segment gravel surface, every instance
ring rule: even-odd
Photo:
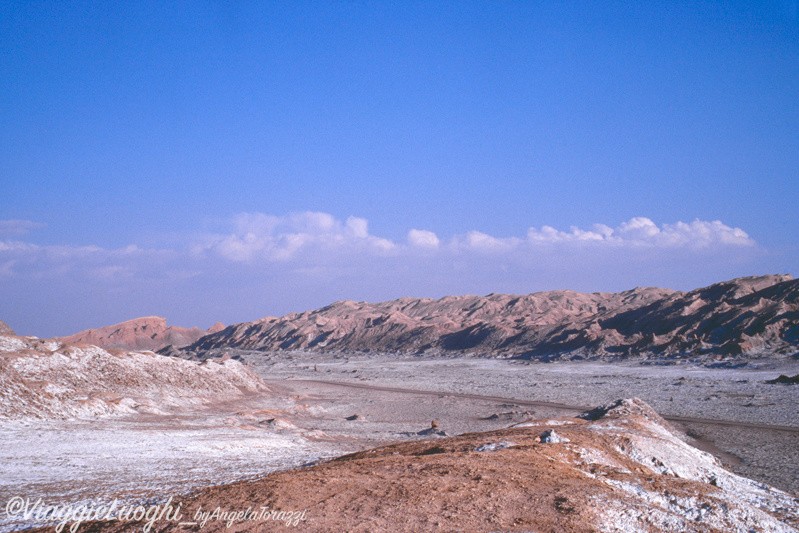
[[[448,393],[470,394],[593,408],[627,396],[641,398],[687,433],[693,444],[718,456],[726,466],[738,473],[799,495],[799,385],[766,384],[780,374],[791,375],[799,374],[799,363],[753,366],[746,368],[711,368],[689,365],[644,365],[629,363],[530,363],[511,360],[481,359],[423,359],[402,357],[318,356],[299,352],[271,359],[260,354],[243,354],[257,372],[266,378],[296,381],[295,388],[312,392],[317,384],[300,385],[300,380],[322,380],[366,386],[399,388],[441,392],[440,397],[393,394],[389,405],[372,405],[378,419],[395,420],[402,413],[425,413],[418,418],[436,418],[444,428],[451,427],[451,433],[477,430],[489,411],[511,424],[527,411],[535,418],[576,413],[583,409],[572,410],[456,398],[445,401]],[[341,393],[341,402],[376,402],[379,396],[369,394],[369,389],[352,389]],[[703,423],[678,421],[674,418],[704,419]]]
[[[294,354],[292,359],[280,362],[259,361],[257,356],[247,356],[257,373],[268,379],[318,379],[355,382],[423,390],[466,393],[559,403],[592,407],[621,397],[640,397],[664,416],[697,417],[748,423],[782,425],[799,427],[799,386],[771,385],[764,382],[781,374],[799,373],[799,366],[762,369],[722,369],[683,365],[655,366],[633,364],[580,362],[576,363],[530,363],[511,360],[481,359],[347,358],[340,359],[328,358],[307,363],[302,360],[306,356]]]

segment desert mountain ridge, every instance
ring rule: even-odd
[[[356,352],[441,355],[476,355],[494,357],[517,357],[541,360],[599,358],[662,357],[698,357],[710,359],[739,356],[791,356],[799,353],[799,281],[788,275],[768,275],[737,278],[687,292],[645,286],[617,293],[581,293],[568,290],[547,291],[523,295],[503,294],[448,296],[439,299],[406,297],[378,303],[339,301],[319,309],[225,326],[219,322],[207,330],[167,326],[165,317],[144,317],[59,338],[61,342],[96,345],[107,349],[154,350],[164,354],[192,357],[220,354],[229,349],[273,351]]]
[[[449,296],[439,299],[406,297],[381,303],[341,301],[316,310],[232,325],[203,337],[179,351],[169,347],[160,351],[174,355],[195,356],[227,350],[351,352],[471,355],[530,358],[536,360],[649,357],[704,357],[710,359],[731,356],[795,356],[799,351],[799,281],[788,275],[768,275],[738,278],[688,292],[656,288],[638,288],[617,293],[582,293],[566,290],[533,293],[527,295]]]
[[[224,324],[220,323],[215,324],[206,331],[196,327],[186,328],[175,326],[167,326],[166,318],[154,316],[133,319],[113,325],[99,328],[86,330],[66,337],[57,337],[56,340],[72,344],[87,344],[109,349],[134,350],[157,350],[169,345],[179,348],[194,343],[205,335],[217,332],[224,329]]]

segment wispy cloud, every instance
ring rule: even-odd
[[[142,249],[134,243],[114,250],[95,246],[43,246],[20,240],[0,240],[0,276],[32,276],[61,275],[70,272],[88,276],[95,271],[104,279],[112,279],[116,273],[125,277],[162,267],[172,269],[180,263],[193,262],[194,269],[220,261],[247,264],[293,264],[308,271],[317,271],[316,266],[330,263],[335,257],[344,260],[356,270],[361,264],[370,265],[371,258],[386,258],[396,262],[416,260],[415,250],[427,250],[427,257],[444,261],[455,257],[465,261],[463,253],[476,253],[482,257],[498,256],[521,259],[568,252],[570,256],[589,261],[592,253],[604,249],[617,251],[620,262],[626,259],[622,250],[695,252],[705,250],[735,250],[755,247],[755,241],[742,229],[728,226],[719,221],[695,221],[657,225],[649,218],[637,217],[613,227],[597,223],[589,229],[574,227],[565,232],[548,226],[529,229],[526,236],[497,237],[475,230],[442,241],[433,231],[419,229],[410,229],[405,240],[396,242],[370,233],[367,219],[352,216],[342,221],[327,213],[303,212],[279,216],[256,213],[239,214],[230,220],[228,233],[208,234],[195,238],[181,249],[169,250]],[[5,221],[5,229],[39,227],[33,222]]]
[[[0,238],[18,237],[26,235],[35,229],[44,228],[46,224],[25,220],[0,220]]]
[[[0,277],[27,278],[57,278],[63,276],[91,278],[98,273],[98,278],[113,279],[109,272],[125,272],[132,273],[137,271],[150,270],[156,264],[163,264],[163,259],[169,256],[175,257],[176,253],[169,250],[150,250],[142,249],[133,244],[117,249],[109,249],[92,245],[83,246],[53,245],[45,246],[18,240],[0,240],[0,264],[5,265],[0,270]],[[155,261],[159,256],[161,260]]]
[[[184,326],[250,320],[271,314],[308,309],[346,298],[377,301],[404,296],[441,296],[448,294],[503,292],[523,293],[562,288],[581,290],[620,290],[639,285],[691,288],[739,275],[758,273],[752,266],[760,248],[744,230],[713,221],[678,222],[658,225],[648,218],[634,218],[612,227],[604,224],[561,230],[548,226],[530,229],[522,236],[497,236],[474,230],[444,238],[427,229],[411,228],[403,239],[391,240],[371,233],[366,219],[351,216],[344,220],[316,211],[278,216],[249,212],[232,217],[218,232],[188,237],[171,249],[150,249],[131,244],[112,249],[95,246],[40,245],[20,238],[0,240],[0,319],[15,322],[14,314],[28,306],[28,321],[58,327],[56,335],[145,315],[165,315]]]
[[[497,237],[475,230],[455,236],[444,242],[432,231],[421,229],[409,229],[406,240],[397,242],[370,234],[367,220],[351,216],[344,222],[327,213],[305,212],[278,217],[259,213],[238,215],[232,222],[232,232],[225,235],[207,235],[190,246],[194,254],[213,254],[233,262],[309,260],[320,254],[359,253],[401,257],[411,249],[437,250],[442,256],[455,252],[478,252],[483,254],[540,253],[541,245],[572,250],[581,246],[587,250],[598,245],[614,248],[687,249],[707,249],[715,247],[751,247],[756,244],[743,229],[728,226],[719,221],[678,222],[659,226],[646,217],[633,218],[613,228],[603,224],[595,224],[589,229],[572,227],[566,232],[547,226],[529,229],[526,236]]]

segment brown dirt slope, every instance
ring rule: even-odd
[[[793,532],[799,523],[799,499],[728,472],[711,456],[687,445],[651,408],[638,399],[617,401],[584,417],[529,421],[504,430],[396,444],[348,455],[315,466],[272,474],[262,479],[209,488],[180,502],[180,518],[155,522],[153,531],[166,532],[281,531],[414,532],[425,531],[514,532],[671,531],[704,532],[756,531]],[[141,530],[143,523],[105,521],[82,525],[82,531],[103,533]]]
[[[562,358],[617,358],[645,356],[664,357],[694,356],[712,358],[722,356],[791,355],[799,352],[799,280],[777,275],[741,278],[685,293],[653,288],[639,288],[619,293],[598,293],[586,294],[567,291],[544,292],[527,295],[450,296],[438,300],[409,298],[373,304],[363,302],[341,301],[320,309],[234,325],[200,339],[185,349],[187,353],[201,354],[208,351],[235,348],[270,351],[307,350],[332,352],[445,353],[524,357],[546,360]]]

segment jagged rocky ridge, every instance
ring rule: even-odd
[[[403,298],[381,303],[342,301],[317,310],[233,325],[202,338],[182,351],[182,355],[200,355],[232,348],[266,351],[296,350],[420,354],[468,354],[501,357],[519,357],[543,360],[593,358],[754,356],[765,355],[794,356],[799,352],[799,282],[786,274],[740,278],[685,293],[660,288],[638,288],[624,292],[587,294],[568,291],[543,292],[526,295],[451,296],[440,299]],[[169,347],[161,353],[181,353]]]

